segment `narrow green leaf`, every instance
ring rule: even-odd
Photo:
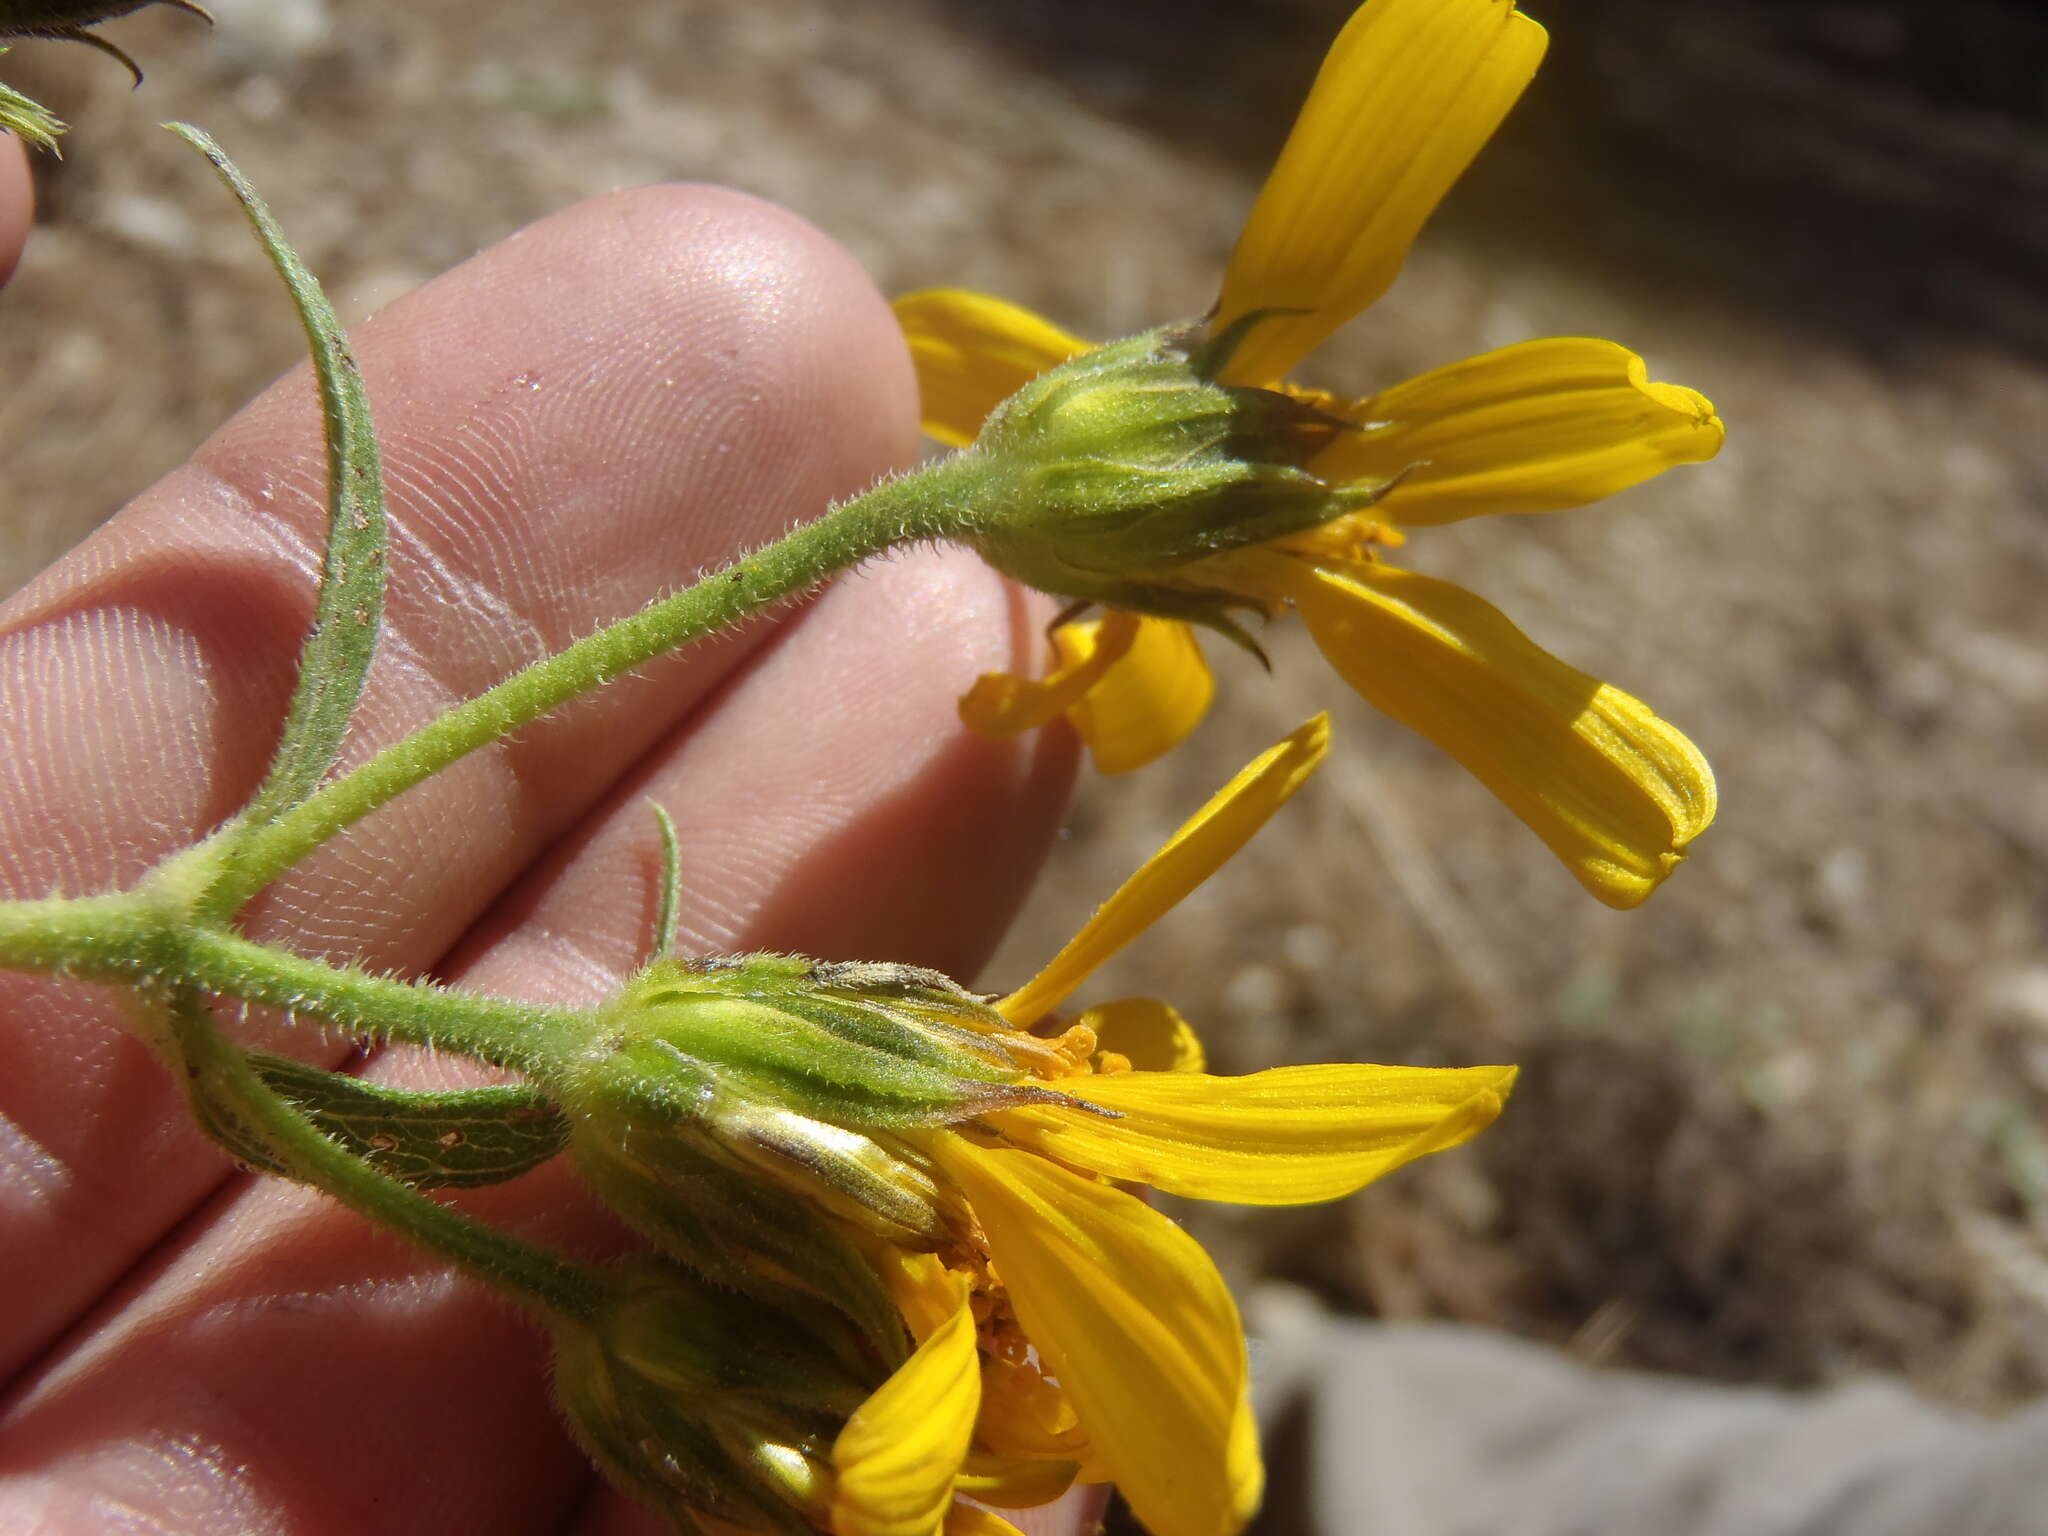
[[[315,1126],[369,1166],[416,1189],[480,1187],[512,1179],[553,1158],[566,1144],[569,1124],[560,1110],[538,1090],[523,1086],[486,1087],[440,1092],[399,1089],[265,1054],[252,1052],[249,1059],[263,1081],[302,1112]],[[265,1172],[284,1172],[254,1133],[214,1112],[207,1129],[244,1163]]]
[[[118,46],[87,28],[159,3],[194,14],[211,25],[215,18],[196,0],[0,0],[0,35],[73,41],[87,45],[117,60],[129,70],[137,87],[143,82],[140,67]]]
[[[674,947],[681,891],[681,867],[678,835],[672,818],[661,804],[649,800],[658,823],[662,842],[661,881],[654,933],[653,957],[658,958],[669,953]]]
[[[275,757],[264,782],[241,817],[245,825],[263,825],[308,797],[333,766],[364,686],[382,620],[386,573],[386,525],[380,460],[360,371],[330,304],[257,194],[209,136],[186,123],[165,125],[207,157],[233,192],[297,306],[307,337],[320,392],[328,471],[329,511],[325,557],[313,628],[302,652],[298,681]]]

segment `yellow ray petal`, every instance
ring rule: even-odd
[[[1465,1142],[1495,1119],[1516,1076],[1513,1067],[1442,1069],[1342,1064],[1278,1068],[1242,1077],[1143,1072],[1063,1080],[1062,1092],[1122,1113],[1118,1121],[1058,1108],[1028,1108],[992,1116],[1004,1133],[1021,1144],[1114,1179],[1141,1182],[1177,1195],[1250,1204],[1304,1204],[1343,1196],[1414,1158]]]
[[[1365,432],[1341,437],[1316,459],[1315,472],[1333,480],[1398,481],[1375,506],[1374,514],[1404,525],[1440,524],[1486,513],[1544,512],[1574,507],[1616,493],[1671,467],[1711,459],[1723,443],[1724,429],[1709,400],[1688,388],[1649,381],[1643,360],[1615,343],[1587,337],[1528,341],[1442,368],[1348,408],[1346,413],[1370,425]]]
[[[1073,1461],[1006,1459],[970,1454],[956,1488],[959,1494],[1000,1508],[1027,1509],[1047,1504],[1065,1494],[1074,1482],[1080,1467]]]
[[[1124,611],[1113,611],[1101,621],[1083,625],[1063,625],[1054,634],[1060,664],[1043,679],[1033,680],[1006,673],[984,673],[957,704],[962,722],[977,734],[996,740],[1007,740],[1038,728],[1081,705],[1084,699],[1131,649],[1147,623],[1158,623]],[[1067,631],[1086,627],[1086,637],[1067,638]]]
[[[1319,714],[1251,763],[1173,835],[1172,839],[1104,903],[1076,936],[1027,985],[994,1005],[1014,1026],[1029,1027],[1067,997],[1086,977],[1219,869],[1302,784],[1328,751],[1328,717]]]
[[[1346,680],[1368,702],[1449,752],[1522,818],[1597,898],[1614,907],[1637,906],[1676,867],[1691,839],[1708,826],[1717,807],[1713,772],[1691,741],[1638,700],[1564,664],[1534,644],[1495,608],[1456,585],[1374,564],[1323,569],[1275,555],[1260,555],[1268,572],[1284,564],[1294,570],[1282,577],[1320,648]]]
[[[899,297],[892,305],[910,348],[919,383],[924,431],[939,441],[958,448],[974,442],[989,411],[1038,374],[1085,351],[1092,345],[1020,306],[964,289],[929,289]]]
[[[833,1536],[937,1536],[951,1504],[955,1482],[967,1453],[980,1400],[980,1377],[975,1325],[964,1277],[955,1277],[956,1299],[953,1315],[852,1415],[833,1446],[833,1462],[837,1475],[831,1510]]]
[[[1088,1009],[1075,1022],[1094,1031],[1098,1049],[1119,1054],[1140,1072],[1202,1072],[1206,1065],[1206,1054],[1192,1026],[1171,1006],[1157,999],[1138,997],[1112,1001]]]
[[[960,1276],[948,1270],[935,1254],[909,1251],[887,1241],[863,1240],[862,1249],[876,1269],[914,1342],[921,1344],[952,1321],[957,1311]]]
[[[1243,1335],[1234,1304],[1205,1251],[1173,1222],[1129,1195],[1027,1152],[979,1148],[951,1134],[933,1137],[932,1153],[968,1196],[1021,1325],[1072,1401],[1100,1461],[1153,1536],[1233,1536],[1256,1508],[1262,1476],[1247,1395],[1248,1370]]]
[[[1224,371],[1225,382],[1271,384],[1289,371],[1329,334],[1378,298],[1393,281],[1418,230],[1524,90],[1546,48],[1545,32],[1502,0],[1370,0],[1357,11],[1332,46],[1286,144],[1248,219],[1226,273],[1215,324],[1219,330],[1254,310],[1290,310],[1256,325]]]
[[[1213,698],[1214,682],[1191,626],[1177,620],[1141,615],[1127,652],[1098,673],[1097,679],[1068,709],[1068,718],[1089,748],[1095,768],[1103,774],[1115,775],[1141,768],[1184,740],[1202,720]],[[1083,665],[1097,652],[1098,634],[1122,616],[1114,614],[1103,621],[1063,625],[1053,634],[1065,668]]]

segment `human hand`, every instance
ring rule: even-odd
[[[600,1488],[547,1404],[542,1337],[483,1290],[300,1187],[239,1174],[190,1127],[176,1083],[124,1027],[117,997],[79,982],[0,974],[0,1366],[12,1383],[0,1420],[0,1530],[336,1533],[634,1531],[653,1518]],[[783,948],[833,958],[900,959],[971,976],[1021,897],[1063,806],[1072,762],[1060,735],[994,745],[959,729],[953,700],[978,673],[1029,664],[1042,617],[971,558],[918,553],[853,574],[806,608],[655,664],[435,777],[289,873],[247,915],[258,938],[479,991],[588,1005],[606,996],[647,954],[658,870],[650,797],[669,808],[682,834],[682,952]],[[911,460],[915,389],[889,311],[845,255],[790,217],[729,192],[660,188],[617,194],[554,216],[389,308],[356,334],[384,449],[393,528],[387,634],[346,759],[353,762],[514,669]],[[86,893],[123,884],[233,811],[257,782],[275,739],[311,606],[325,496],[317,413],[304,369],[272,389],[0,615],[0,894]],[[482,1219],[589,1255],[627,1243],[559,1163],[462,1201]],[[237,1037],[335,1065],[349,1043],[252,1019]],[[463,1065],[386,1049],[363,1067],[385,1080],[442,1085]],[[0,231],[26,224],[26,184],[0,155]]]

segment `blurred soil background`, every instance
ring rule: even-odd
[[[2048,271],[2048,14],[2030,0],[1740,0],[1686,9],[1615,0],[1529,0],[1555,44],[1531,94],[1425,234],[1392,296],[1315,360],[1317,380],[1360,395],[1447,360],[1546,333],[1613,336],[1715,401],[1731,432],[1724,455],[1582,512],[1420,531],[1403,561],[1483,591],[1553,650],[1641,695],[1698,739],[1719,770],[1723,813],[1686,868],[1641,912],[1604,911],[1457,768],[1345,696],[1329,769],[1231,872],[1132,952],[1090,996],[1161,992],[1199,1022],[1224,1070],[1316,1059],[1523,1063],[1519,1096],[1487,1137],[1330,1208],[1185,1212],[1239,1280],[1284,1278],[1356,1312],[1501,1324],[1607,1362],[1790,1385],[1895,1370],[1947,1401],[1996,1411],[2048,1385]],[[1346,0],[954,0],[623,0],[582,8],[524,0],[212,0],[221,25],[150,11],[106,28],[150,73],[139,93],[112,61],[68,44],[22,44],[0,70],[78,125],[41,177],[42,221],[21,276],[0,300],[0,590],[16,584],[168,467],[300,351],[288,306],[202,164],[152,125],[192,117],[238,157],[352,319],[550,210],[609,187],[673,177],[724,181],[793,207],[851,248],[887,291],[954,282],[1005,294],[1104,337],[1199,312]],[[1271,631],[1275,677],[1218,653],[1225,702],[1191,747],[1130,780],[1086,783],[1061,852],[996,975],[1019,979],[1248,753],[1343,692],[1296,628]]]

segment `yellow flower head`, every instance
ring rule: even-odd
[[[921,1468],[925,1504],[943,1488],[1006,1504],[1006,1478],[1036,1494],[1046,1466],[1069,1463],[1082,1481],[1113,1481],[1154,1536],[1229,1536],[1251,1517],[1262,1485],[1242,1329],[1232,1300],[1208,1255],[1179,1226],[1116,1185],[1136,1182],[1180,1196],[1254,1204],[1298,1204],[1341,1197],[1414,1158],[1467,1141],[1496,1117],[1516,1075],[1511,1067],[1437,1069],[1348,1064],[1278,1068],[1237,1078],[1209,1075],[1194,1033],[1170,1007],[1144,998],[1090,1008],[1062,1029],[1051,1014],[1098,968],[1222,865],[1306,779],[1327,752],[1328,720],[1318,716],[1247,767],[1127,882],[1033,980],[993,1005],[1002,1018],[1062,1048],[1046,1079],[1066,1100],[1009,1107],[912,1138],[965,1203],[972,1227],[962,1244],[902,1260],[895,1286],[922,1344],[898,1377],[969,1378],[970,1346],[982,1351],[978,1398],[961,1389],[948,1421],[925,1390],[880,1394],[862,1409],[838,1444],[837,1536],[905,1536],[939,1527],[870,1521],[865,1458],[915,1439],[934,1446],[946,1432],[971,1449],[963,1462],[949,1442]],[[891,1478],[873,1508],[905,1495],[912,1479]]]
[[[1009,736],[1066,715],[1107,773],[1131,770],[1172,747],[1199,723],[1214,689],[1187,620],[1217,625],[1221,606],[1294,607],[1344,680],[1376,707],[1447,749],[1520,816],[1599,900],[1624,908],[1643,901],[1715,814],[1712,772],[1692,743],[1638,700],[1549,656],[1488,603],[1454,585],[1387,565],[1382,554],[1404,542],[1400,530],[1499,512],[1542,512],[1582,505],[1719,450],[1724,431],[1709,402],[1689,389],[1649,381],[1642,359],[1612,342],[1572,337],[1526,342],[1454,364],[1361,400],[1343,399],[1286,382],[1288,371],[1389,287],[1422,223],[1520,95],[1545,50],[1546,34],[1507,0],[1369,0],[1335,41],[1227,266],[1207,345],[1188,354],[1198,382],[1248,395],[1281,395],[1339,431],[1294,433],[1299,469],[1324,500],[1313,526],[1269,533],[1237,513],[1207,553],[1183,537],[1171,564],[1120,590],[1041,579],[1048,562],[989,551],[1006,570],[1069,596],[1105,601],[1106,617],[1057,630],[1057,668],[1042,681],[990,674],[962,700],[962,718],[986,735]],[[1035,378],[1096,350],[1042,318],[986,295],[935,289],[903,297],[895,306],[919,373],[927,432],[958,447],[974,443],[993,412]]]
[[[1319,716],[1256,760],[1179,831],[1025,987],[989,1005],[926,973],[893,966],[814,966],[777,956],[688,973],[670,967],[606,1014],[605,1051],[566,1093],[583,1161],[618,1207],[682,1262],[839,1342],[819,1389],[840,1381],[857,1353],[876,1384],[829,1435],[819,1429],[819,1406],[775,1380],[776,1418],[719,1427],[717,1455],[732,1460],[735,1435],[773,1448],[770,1483],[801,1517],[840,1536],[929,1536],[1010,1529],[971,1503],[1023,1508],[1053,1499],[1075,1481],[1114,1481],[1156,1536],[1229,1536],[1251,1516],[1262,1485],[1241,1323],[1214,1265],[1186,1232],[1119,1185],[1242,1203],[1299,1203],[1337,1198],[1411,1159],[1468,1140],[1496,1116],[1514,1079],[1511,1067],[1436,1069],[1350,1064],[1280,1068],[1236,1078],[1210,1075],[1190,1028],[1162,1002],[1126,998],[1060,1021],[1052,1015],[1090,974],[1222,865],[1303,782],[1327,751],[1328,721]],[[651,1352],[605,1343],[605,1390],[584,1392],[593,1412],[631,1397],[627,1426],[659,1420],[661,1401],[612,1384]],[[736,1178],[778,1197],[728,1207]],[[665,1460],[640,1486],[687,1483]],[[624,1445],[631,1433],[602,1424],[591,1441]],[[717,1460],[694,1440],[679,1465]]]

